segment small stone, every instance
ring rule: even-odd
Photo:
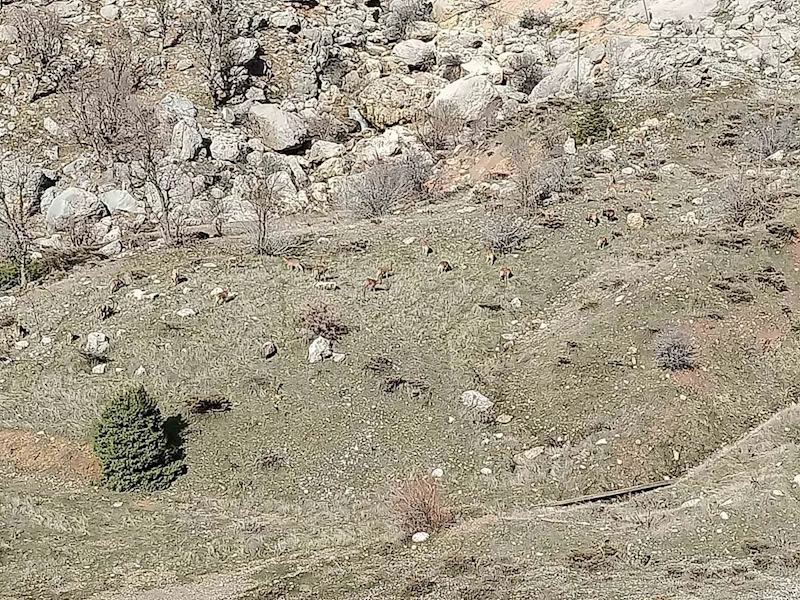
[[[108,337],[103,332],[90,332],[87,337],[87,342],[84,350],[91,355],[100,356],[106,353],[110,344]]]
[[[183,318],[188,317],[194,316],[196,315],[196,311],[189,307],[185,307],[176,311],[176,315]]]
[[[269,359],[273,357],[277,354],[278,350],[276,345],[272,340],[268,340],[262,348],[262,357],[265,359]]]
[[[414,237],[408,237],[404,239],[403,238],[402,243],[405,245],[409,245],[413,244],[416,240],[416,238]]]
[[[775,489],[771,491],[772,495],[778,497],[782,497],[784,496],[784,492],[781,490],[779,489]]]
[[[94,374],[104,374],[106,370],[107,364],[105,363],[101,363],[99,364],[94,366],[90,371]]]
[[[633,212],[628,214],[626,220],[627,226],[631,229],[637,230],[644,227],[644,217],[639,213]]]
[[[320,281],[316,283],[316,287],[323,290],[328,291],[334,291],[338,289],[338,284],[334,281]]]
[[[186,71],[192,68],[194,65],[192,60],[188,58],[185,58],[178,60],[175,67],[177,71],[182,72]]]
[[[52,338],[47,336],[43,336],[40,341],[41,345],[44,346],[48,346],[52,344]]]
[[[494,403],[485,396],[474,390],[469,390],[462,393],[461,397],[462,403],[464,406],[477,412],[485,412],[491,409]]]
[[[30,342],[26,340],[18,340],[20,341],[16,341],[14,345],[17,350],[22,350],[26,349],[30,346]]]
[[[605,438],[601,438],[594,444],[597,445],[606,445],[608,444],[608,440]]]
[[[626,167],[621,170],[622,175],[627,176],[632,176],[635,172],[635,170],[631,167]]]
[[[701,502],[701,499],[697,498],[693,499],[691,499],[684,502],[679,507],[685,509],[693,507],[697,505]]]
[[[15,305],[17,300],[15,296],[0,296],[0,307],[11,307]]]
[[[7,58],[8,65],[15,66],[21,63],[21,58],[13,54],[9,54]]]
[[[730,518],[728,513],[723,511],[719,513],[719,516],[721,520],[726,521]]]
[[[137,377],[143,377],[147,375],[147,372],[144,366],[140,366],[135,370],[134,375]]]
[[[115,508],[119,508],[123,506],[123,502],[121,502],[117,501],[119,502],[114,502],[112,506]]]
[[[486,467],[480,469],[480,473],[483,475],[487,476],[492,474],[492,470],[490,468]]]
[[[331,357],[336,364],[345,360],[346,356],[344,353],[332,353]]]
[[[100,15],[105,19],[109,21],[113,21],[117,19],[120,11],[118,7],[114,5],[106,5],[100,9]]]
[[[511,422],[514,416],[506,414],[500,414],[496,419],[496,421],[500,424],[507,424]]]
[[[438,479],[443,477],[444,473],[442,469],[440,468],[436,468],[431,472],[431,476]]]
[[[329,358],[333,355],[332,348],[332,342],[321,336],[319,336],[311,343],[308,349],[308,363],[315,363],[320,362],[327,358]]]
[[[423,543],[427,541],[430,537],[427,532],[417,532],[412,535],[412,543]]]
[[[793,479],[794,483],[800,486],[800,474],[797,474]]]
[[[514,297],[510,302],[512,308],[516,309],[520,309],[522,305],[522,300],[518,297]]]
[[[576,142],[574,138],[570,137],[564,142],[563,149],[565,154],[569,155],[573,155],[577,154]]]

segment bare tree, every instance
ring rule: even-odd
[[[10,24],[17,29],[20,49],[25,59],[30,61],[33,65],[33,84],[29,96],[29,101],[33,101],[36,97],[43,77],[49,67],[62,53],[64,46],[65,30],[57,14],[47,9],[42,9],[29,5],[23,5],[10,9]]]
[[[175,190],[182,173],[174,163],[168,160],[167,137],[163,127],[156,117],[154,109],[150,107],[144,107],[135,102],[131,106],[131,135],[127,151],[130,162],[129,178],[132,189],[144,206],[147,213],[156,218],[165,243],[169,246],[177,246],[183,242],[185,230],[185,217],[175,196]]]
[[[230,45],[236,37],[236,8],[233,0],[204,0],[204,10],[190,24],[190,31],[199,52],[199,63],[215,106],[220,107],[242,92],[247,81],[247,72],[244,66],[237,65]]]
[[[270,156],[265,156],[260,166],[253,174],[250,193],[248,201],[254,213],[255,219],[251,227],[251,242],[257,253],[275,256],[283,255],[298,245],[299,239],[292,233],[279,226],[280,202],[285,181],[282,175],[283,170],[278,159]]]
[[[109,36],[105,63],[101,67],[80,72],[68,84],[68,106],[72,115],[73,130],[79,142],[92,147],[100,159],[111,161],[117,159],[131,141],[135,129],[131,120],[135,112],[134,90],[140,82],[141,74],[138,61],[126,32],[118,30]]]
[[[434,104],[421,112],[415,124],[416,132],[425,145],[432,151],[445,150],[453,147],[465,126],[465,121],[462,116],[457,105],[451,101],[443,101]]]
[[[353,178],[344,203],[346,208],[358,216],[369,218],[383,216],[401,208],[405,205],[412,204],[427,196],[426,184],[432,172],[432,167],[422,156],[410,155],[399,160],[378,162],[369,169]]]
[[[151,0],[150,4],[154,15],[158,30],[159,36],[159,54],[163,53],[166,46],[166,40],[170,25],[178,20],[176,18],[176,13],[171,0]]]
[[[30,164],[21,158],[11,155],[5,155],[0,162],[0,240],[2,240],[1,253],[18,265],[20,277],[20,285],[25,286],[27,282],[27,272],[26,267],[32,239],[31,230],[31,218],[32,212],[31,199],[27,193],[27,184],[32,170]]]

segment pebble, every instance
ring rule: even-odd
[[[507,424],[511,422],[514,416],[506,414],[500,414],[496,419],[496,421],[500,424]]]
[[[190,317],[196,315],[196,311],[189,307],[185,307],[176,311],[176,315],[180,317]]]
[[[442,478],[444,474],[442,469],[440,468],[436,468],[431,472],[431,476],[438,479],[438,478]]]
[[[520,298],[516,297],[510,301],[512,308],[518,309],[522,307],[522,302]]]
[[[265,359],[269,359],[273,357],[277,354],[278,350],[276,345],[272,340],[268,340],[262,348],[262,357]]]
[[[480,473],[483,475],[487,475],[487,476],[492,474],[492,470],[490,468],[486,467],[480,469]]]
[[[773,491],[772,489],[772,495],[778,497],[782,497],[784,496],[784,492],[783,491],[778,489],[774,489]]]
[[[106,363],[100,363],[92,368],[91,370],[93,374],[104,374],[107,366]]]
[[[114,502],[112,506],[115,508],[119,508],[123,506],[123,502],[121,502],[117,501],[119,502]]]
[[[800,486],[800,474],[797,474],[793,479],[794,483]]]
[[[409,245],[413,244],[416,240],[416,238],[414,237],[407,237],[402,241],[404,245]]]
[[[52,338],[46,336],[42,336],[40,344],[44,346],[48,346],[52,344]]]
[[[719,516],[721,520],[726,521],[730,518],[728,513],[723,511],[719,513]]]
[[[600,438],[596,443],[596,445],[604,445],[608,444],[608,440],[605,438]]]
[[[15,343],[15,348],[18,350],[23,350],[29,347],[30,343],[29,341],[25,340],[21,340],[16,342]]]
[[[146,376],[147,372],[144,366],[139,366],[133,374],[137,377],[141,377]]]
[[[427,541],[430,537],[427,532],[417,532],[412,535],[412,543],[423,543]]]

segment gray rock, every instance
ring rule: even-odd
[[[260,43],[254,38],[240,37],[233,40],[229,43],[229,52],[234,65],[244,65],[257,56],[261,49]]]
[[[121,253],[123,249],[121,242],[119,240],[115,240],[108,243],[103,246],[97,250],[101,254],[108,257],[117,255]]]
[[[435,94],[447,84],[446,80],[433,74],[425,73],[415,73],[411,75],[404,76],[393,74],[373,81],[364,88],[358,98],[360,110],[371,124],[380,129],[384,129],[393,125],[413,121],[420,111],[428,107]]]
[[[485,412],[489,410],[493,407],[494,403],[485,396],[474,390],[469,390],[462,393],[461,398],[462,404],[467,408],[475,411],[476,412]]]
[[[314,164],[320,163],[333,158],[343,156],[345,152],[345,146],[341,144],[321,140],[314,143],[311,148],[308,154],[308,160]]]
[[[0,42],[5,43],[13,43],[17,41],[18,37],[18,32],[17,28],[12,25],[2,24],[4,25],[0,25]]]
[[[188,58],[185,58],[178,60],[175,67],[177,71],[182,72],[186,71],[190,69],[194,66],[192,59]]]
[[[262,357],[265,359],[269,359],[273,357],[277,354],[278,350],[277,346],[273,341],[269,340],[264,345],[262,348]]]
[[[104,356],[109,349],[110,343],[109,339],[104,332],[90,332],[87,337],[87,342],[85,346],[85,351],[94,356]]]
[[[96,195],[80,188],[71,187],[64,190],[55,197],[47,210],[46,219],[49,224],[60,228],[63,224],[64,219],[69,217],[82,218],[101,218],[109,212]]]
[[[430,41],[434,39],[439,31],[439,27],[436,23],[428,21],[416,21],[410,25],[406,32],[406,36],[410,39],[415,39],[425,41]]]
[[[324,359],[332,357],[333,353],[332,348],[332,342],[321,336],[315,339],[310,345],[308,349],[308,363],[315,363],[323,361]]]
[[[594,89],[594,80],[590,77],[591,66],[587,60],[579,61],[572,59],[557,63],[550,73],[541,80],[532,91],[529,98],[533,102],[553,97],[574,96],[580,83],[580,91]]]
[[[492,114],[501,105],[501,99],[497,90],[486,76],[475,76],[456,80],[443,88],[434,99],[433,104],[438,105],[446,104],[454,107],[463,119],[469,122],[478,121]]]
[[[57,1],[50,3],[47,8],[63,19],[69,19],[78,16],[83,12],[84,6],[79,0],[72,0],[68,1],[62,0],[57,0]]]
[[[210,147],[211,155],[214,159],[235,162],[241,155],[241,148],[239,136],[235,133],[231,132],[214,132],[212,136]]]
[[[593,44],[584,49],[583,54],[589,62],[593,64],[597,64],[601,63],[604,59],[606,54],[606,50],[605,45],[601,43],[596,43],[598,44]]]
[[[119,18],[120,10],[117,6],[111,4],[102,7],[99,12],[101,16],[105,19],[109,21],[114,21]]]
[[[395,45],[392,51],[392,55],[399,59],[408,66],[414,68],[422,68],[430,66],[435,62],[435,45],[431,42],[425,42],[420,40],[413,39],[402,41]]]
[[[43,121],[43,127],[48,133],[54,137],[58,137],[61,133],[61,129],[59,125],[53,119],[49,117],[45,117]]]
[[[202,146],[203,142],[203,137],[201,133],[200,128],[196,120],[192,118],[180,118],[175,124],[172,131],[171,146],[175,154],[182,160],[193,160]]]
[[[183,118],[195,119],[197,115],[197,109],[189,99],[182,95],[174,92],[170,92],[156,105],[156,114],[162,122],[172,124]]]
[[[291,113],[283,110],[275,104],[254,104],[249,108],[249,113],[259,124],[264,142],[270,149],[278,151],[292,150],[301,145],[307,138],[308,133],[305,121],[295,113]]]
[[[144,210],[140,208],[136,200],[127,190],[115,189],[100,194],[99,199],[106,207],[111,215],[119,213],[143,214]]]
[[[738,48],[736,52],[739,59],[750,63],[758,63],[763,55],[763,51],[758,47],[753,44],[745,42],[742,46]]]
[[[287,10],[274,13],[269,17],[269,22],[270,26],[281,29],[285,29],[295,33],[300,31],[301,28],[300,21],[296,13],[292,10]]]

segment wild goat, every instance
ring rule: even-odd
[[[376,278],[379,281],[388,278],[393,275],[393,270],[392,266],[381,266],[377,269]]]
[[[494,265],[494,264],[496,260],[496,256],[492,248],[487,248],[486,253],[486,263],[489,265]]]
[[[502,267],[499,271],[500,282],[505,282],[507,283],[509,279],[513,277],[513,274],[510,268],[506,267]]]
[[[437,272],[440,274],[448,272],[452,270],[452,268],[451,264],[447,261],[445,260],[441,260],[443,261],[440,261],[437,268]]]
[[[602,216],[606,218],[609,221],[616,221],[617,219],[616,214],[614,209],[607,208],[609,209],[604,209],[602,212]]]
[[[379,282],[376,278],[366,278],[362,287],[362,294],[365,298],[367,290],[375,291]]]
[[[428,255],[434,252],[433,251],[427,240],[423,239],[419,241],[419,243],[424,255]]]
[[[311,269],[311,273],[314,280],[319,281],[323,280],[327,271],[327,267],[323,265],[316,265]]]
[[[585,221],[595,227],[599,226],[600,220],[600,216],[595,212],[591,212],[586,214]]]
[[[288,270],[294,272],[298,272],[302,273],[306,270],[298,258],[292,258],[282,257],[285,264]]]
[[[597,242],[597,248],[600,249],[607,248],[605,247],[609,246],[609,241],[607,237],[601,237]]]

